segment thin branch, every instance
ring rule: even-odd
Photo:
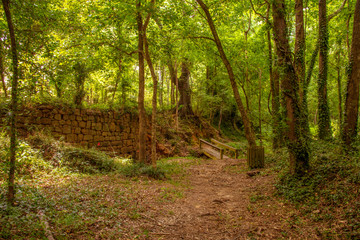
[[[338,9],[333,13],[329,15],[327,20],[328,22],[333,18],[335,17],[341,12],[345,5],[347,1],[348,0],[344,0],[342,4],[339,8],[340,9]]]
[[[262,15],[261,13],[257,12],[253,4],[252,0],[250,0],[251,6],[253,10],[255,13],[256,14],[262,18],[266,21],[268,21],[268,18]]]
[[[155,0],[151,0],[151,4],[150,11],[147,16],[145,21],[143,25],[143,31],[146,32],[147,27],[150,21],[151,15],[151,13],[153,9],[155,4]]]
[[[212,38],[204,36],[189,36],[186,38],[193,39],[206,39],[214,42],[216,41]]]
[[[201,12],[197,6],[186,0],[185,1],[185,2],[193,6],[198,12],[205,20],[207,19],[205,15]]]

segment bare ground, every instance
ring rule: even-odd
[[[43,189],[59,204],[58,211],[77,211],[76,214],[82,216],[83,225],[77,228],[71,227],[64,227],[64,222],[52,222],[52,229],[56,239],[164,239],[168,240],[187,239],[215,240],[236,239],[319,239],[315,225],[305,218],[301,217],[300,211],[293,206],[282,202],[274,194],[274,175],[268,170],[262,170],[253,176],[249,176],[245,160],[226,159],[222,160],[203,160],[186,164],[189,159],[175,159],[188,167],[186,175],[175,181],[155,181],[142,178],[130,181],[118,175],[81,177],[69,180],[68,183],[61,183],[57,186],[43,184]]]
[[[184,197],[150,210],[147,214],[152,215],[153,223],[148,223],[147,229],[151,229],[148,235],[150,239],[236,239],[317,239],[313,229],[304,219],[299,219],[297,210],[278,201],[274,196],[274,177],[263,172],[251,177],[247,174],[245,160],[224,159],[226,160],[209,160],[200,165],[194,165],[189,168],[188,189],[184,192]]]

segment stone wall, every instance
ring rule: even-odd
[[[55,107],[48,105],[38,105],[21,109],[18,114],[17,125],[18,130],[21,135],[25,135],[30,133],[34,130],[42,130],[47,131],[56,138],[62,138],[67,142],[77,145],[81,145],[89,148],[94,147],[100,150],[115,153],[119,155],[130,155],[135,156],[136,152],[138,129],[138,117],[134,114],[109,110],[72,109],[74,108]]]

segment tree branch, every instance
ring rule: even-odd
[[[341,12],[345,5],[347,1],[348,0],[344,0],[341,6],[334,12],[328,16],[327,20],[328,22],[335,17]]]

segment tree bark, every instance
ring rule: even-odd
[[[3,51],[4,51],[3,45],[3,41],[1,39],[0,42],[0,76],[4,93],[5,98],[9,97],[8,96],[7,91],[7,87],[5,81],[5,74],[4,59],[4,55]]]
[[[353,142],[357,134],[357,128],[359,108],[359,95],[360,73],[360,16],[360,0],[357,0],[356,2],[354,15],[353,32],[351,48],[350,69],[348,77],[345,105],[344,125],[343,134],[343,139],[345,146],[350,146]]]
[[[9,4],[9,0],[2,0],[4,10],[6,17],[7,22],[10,35],[11,44],[12,60],[13,69],[11,97],[11,105],[10,122],[9,120],[10,128],[10,145],[9,170],[8,187],[7,200],[9,205],[14,205],[15,193],[15,181],[16,147],[16,125],[15,125],[17,113],[18,97],[18,75],[19,77],[18,68],[18,60],[17,47],[15,33],[11,15]]]
[[[284,0],[274,0],[272,4],[273,13],[274,33],[275,41],[277,49],[278,62],[282,72],[281,77],[282,99],[286,108],[285,111],[287,128],[287,142],[290,155],[290,170],[292,174],[299,175],[303,175],[309,167],[309,148],[306,139],[301,135],[303,134],[301,126],[301,111],[298,94],[299,88],[298,81],[294,67],[292,64],[292,55],[287,35],[288,27],[285,18],[286,13]]]
[[[237,87],[234,73],[230,63],[227,58],[222,46],[220,39],[218,35],[213,21],[209,12],[208,8],[204,3],[202,0],[196,0],[199,4],[203,10],[206,16],[207,21],[213,36],[220,55],[223,62],[227,70],[234,95],[239,110],[241,114],[244,125],[245,133],[245,135],[250,146],[256,146],[256,139],[255,134],[250,121],[248,117],[248,115],[244,107]]]
[[[189,63],[190,62],[184,61],[181,66],[181,72],[182,72],[178,80],[178,89],[180,97],[178,104],[179,108],[180,106],[180,110],[179,112],[181,117],[184,117],[189,116],[194,114],[192,109],[191,102],[191,91],[189,83],[190,74]]]
[[[318,90],[318,108],[319,112],[318,131],[318,137],[323,140],[331,139],[331,134],[330,113],[328,104],[327,89],[328,64],[328,49],[329,51],[328,42],[328,38],[327,15],[326,0],[319,0],[319,41],[320,45],[319,60],[319,67]]]
[[[138,53],[139,75],[139,91],[138,100],[139,122],[139,153],[138,160],[143,163],[147,162],[146,161],[146,120],[144,104],[145,81],[144,52],[144,31],[143,24],[142,15],[140,11],[141,5],[141,1],[139,0],[137,2],[137,14],[138,36]]]
[[[156,125],[157,105],[157,91],[158,81],[152,62],[149,51],[148,40],[147,42],[146,32],[144,35],[145,56],[153,81],[153,87],[152,108],[152,117],[151,122],[152,126],[151,133],[151,163],[153,167],[156,167],[157,156],[156,151]]]

